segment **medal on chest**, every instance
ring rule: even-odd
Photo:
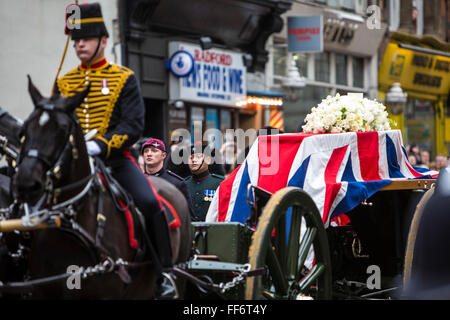
[[[110,91],[110,89],[108,87],[107,79],[102,79],[101,82],[101,91],[103,95],[108,95]]]
[[[204,190],[204,196],[205,194],[204,201],[208,201],[210,202],[212,201],[214,196],[215,190]]]

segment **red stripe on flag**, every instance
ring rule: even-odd
[[[364,181],[381,180],[381,178],[379,175],[379,151],[378,132],[363,132],[357,134],[357,138],[360,168],[361,172],[361,176]]]
[[[225,221],[227,213],[229,206],[229,200],[230,202],[232,188],[235,180],[236,175],[239,170],[241,165],[239,165],[239,167],[232,172],[226,179],[221,182],[219,188],[220,186],[218,197],[219,195],[218,202],[218,221],[221,222]]]
[[[276,136],[260,136],[258,140],[259,177],[258,182],[258,186],[272,193],[276,192],[287,185],[289,173],[296,154],[301,143],[305,137],[297,136],[278,135]]]
[[[418,172],[412,167],[408,161],[406,161],[406,165],[408,169],[414,177],[420,177],[424,175]]]
[[[324,178],[326,186],[323,217],[322,217],[324,224],[327,221],[331,207],[341,187],[341,183],[336,183],[336,177],[347,150],[348,146],[345,146],[340,148],[335,149],[331,155],[324,173]]]

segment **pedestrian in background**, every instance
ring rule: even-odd
[[[435,160],[436,170],[438,171],[442,169],[443,168],[447,167],[448,163],[448,157],[442,154],[438,154],[437,156],[436,154]]]
[[[428,150],[420,150],[420,156],[422,161],[422,165],[421,166],[426,168],[430,168],[430,154]]]
[[[410,154],[414,155],[416,159],[416,163],[419,165],[422,164],[422,160],[420,156],[420,149],[418,145],[416,144],[411,144],[410,151],[409,155]]]

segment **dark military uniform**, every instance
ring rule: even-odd
[[[194,174],[186,179],[186,183],[188,188],[191,195],[193,207],[194,215],[194,220],[199,221],[204,221],[211,202],[213,198],[214,194],[216,190],[220,184],[224,179],[224,177],[220,175],[210,173],[208,169],[206,171],[198,175]]]
[[[150,174],[148,175],[156,176],[162,178],[171,183],[179,190],[180,190],[185,197],[187,201],[190,213],[191,213],[191,217],[193,216],[193,212],[191,196],[186,183],[184,179],[178,175],[167,169],[163,167],[161,170],[154,174]]]
[[[129,152],[129,148],[141,137],[144,128],[145,106],[140,87],[134,72],[128,68],[117,64],[110,63],[104,58],[87,65],[82,63],[57,80],[54,94],[61,94],[66,97],[70,97],[89,86],[89,93],[80,106],[76,108],[75,112],[84,134],[94,129],[98,130],[92,140],[102,149],[98,156],[104,160],[107,166],[111,167],[113,176],[133,197],[134,201],[145,217],[147,228],[151,239],[156,248],[157,254],[154,264],[159,272],[172,266],[170,240],[163,207],[153,190],[152,184],[143,173]],[[99,3],[80,5],[80,27],[70,30],[72,40],[84,39],[94,37],[98,38],[98,50],[101,37],[108,35]]]

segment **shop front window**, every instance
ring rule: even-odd
[[[202,141],[203,139],[203,128],[204,116],[204,112],[203,108],[197,107],[192,107],[191,110],[191,143],[193,143],[197,141]]]
[[[303,124],[304,119],[308,113],[310,113],[312,107],[316,106],[326,97],[330,94],[332,89],[328,87],[324,87],[307,85],[305,88],[295,88],[295,99],[291,99],[294,95],[293,92],[287,92],[283,102],[284,126],[285,132],[298,132]]]
[[[316,81],[329,82],[330,80],[330,64],[329,53],[327,52],[321,52],[323,53],[318,53],[314,55],[315,65],[315,79]]]
[[[356,87],[363,88],[364,86],[364,59],[362,58],[357,57],[353,57],[353,86]]]
[[[231,135],[230,137],[226,135],[226,133],[228,129],[232,129],[232,115],[231,111],[222,109],[221,111],[220,109],[220,128],[221,132],[224,136],[224,142],[226,142],[230,140],[232,141],[234,139],[234,135]]]
[[[205,140],[206,140],[211,144],[215,144],[216,148],[220,147],[220,138],[218,110],[213,108],[210,108],[206,109],[206,123]]]
[[[433,103],[431,101],[423,100],[408,100],[405,112],[405,126],[406,140],[408,144],[417,144],[419,148],[430,152],[430,154],[435,154],[434,146],[435,136],[435,119]]]

